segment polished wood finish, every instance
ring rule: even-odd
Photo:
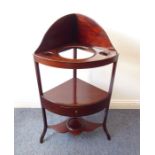
[[[43,143],[43,139],[47,131],[47,125],[48,127],[47,122],[47,120],[45,108],[43,107],[43,103],[41,102],[42,112],[43,121],[44,125],[43,131],[40,138],[40,143]],[[41,100],[41,97],[43,94],[41,80],[39,66],[39,64],[35,62],[35,67],[37,80],[38,86],[39,91],[40,99]]]
[[[42,102],[44,103],[43,106],[45,108],[52,112],[62,115],[66,116],[77,117],[92,114],[102,110],[103,109],[108,107],[109,95],[107,92],[102,90],[79,79],[76,79],[76,88],[75,85],[75,79],[74,78],[70,80],[46,92],[41,97]]]
[[[53,24],[49,29],[45,35],[42,41],[42,42],[36,51],[34,55],[34,57],[35,61],[46,65],[58,67],[63,68],[77,69],[88,68],[96,67],[108,64],[117,61],[118,55],[115,49],[111,43],[105,31],[95,22],[91,19],[85,16],[78,14],[72,14],[65,16],[60,19]],[[80,48],[94,53],[94,56],[87,59],[70,59],[64,58],[59,55],[59,53],[63,51],[72,48]]]
[[[36,53],[34,56],[34,58],[36,62],[51,66],[62,68],[75,69],[80,69],[97,67],[109,64],[117,61],[118,55],[116,52],[116,51],[100,47],[101,48],[96,47],[92,47],[88,48],[86,46],[72,45],[73,46],[66,45],[65,47],[54,49],[41,53]],[[86,59],[71,59],[65,58],[60,56],[59,53],[65,50],[71,49],[73,48],[78,48],[89,51],[94,53],[94,56]],[[100,50],[100,52],[96,52],[99,50]]]
[[[63,83],[48,91],[43,94],[42,98],[49,100],[52,104],[52,102],[60,105],[65,106],[68,108],[70,107],[81,106],[90,105],[95,104],[99,102],[102,102],[108,98],[108,94],[107,92],[96,87],[84,81],[77,78],[76,81],[76,94],[74,88],[74,82],[75,84],[74,78],[71,79]],[[75,97],[74,99],[74,95],[76,95]]]
[[[68,119],[58,124],[54,125],[49,125],[48,128],[51,128],[57,131],[57,132],[64,133],[69,132],[74,135],[77,135],[81,133],[82,132],[88,132],[92,131],[101,126],[102,126],[102,123],[99,123],[91,122],[81,118],[71,118],[69,119]]]
[[[82,45],[88,47],[93,47],[93,46],[106,48],[109,49],[114,50],[114,48],[107,35],[105,31],[93,20],[83,15],[77,14],[70,14],[61,18],[54,23],[49,29],[46,33],[40,45],[36,51],[35,53],[43,53],[50,50],[66,46],[67,45],[72,45],[77,44]]]
[[[52,128],[57,131],[63,133],[69,132],[75,135],[77,135],[84,131],[92,131],[98,127],[102,126],[106,134],[108,140],[112,139],[111,138],[106,125],[112,92],[118,57],[118,53],[112,44],[106,33],[96,22],[89,18],[85,16],[78,14],[71,14],[63,17],[56,21],[49,29],[46,33],[40,45],[34,54],[34,59],[39,92],[42,109],[42,114],[43,118],[44,126],[42,134],[40,138],[40,142],[42,143],[47,130],[47,128]],[[77,78],[77,69],[82,69],[102,66],[112,64],[112,71],[109,89],[110,90],[106,91],[102,90],[88,83]],[[45,92],[42,91],[42,86],[40,74],[39,64],[62,68],[73,69],[73,78],[52,89]],[[57,114],[71,117],[65,121],[58,124],[52,125],[47,124],[46,110],[53,112]],[[103,122],[101,123],[90,122],[85,120],[80,117],[82,116],[89,115],[100,111],[105,110]],[[78,59],[77,55],[78,55],[77,49],[82,49],[84,53],[85,51],[93,53],[91,57],[82,59]],[[71,49],[73,50],[73,59],[66,58],[60,55],[61,52]]]

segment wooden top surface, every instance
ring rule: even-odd
[[[56,21],[49,29],[46,33],[40,45],[36,51],[35,52],[34,57],[35,61],[46,65],[58,67],[63,68],[72,68],[70,69],[87,68],[96,67],[108,64],[116,61],[118,56],[118,54],[112,44],[106,33],[96,22],[89,18],[85,16],[78,14],[71,14],[63,17]],[[93,57],[82,59],[68,59],[63,57],[58,54],[63,51],[72,48],[78,48],[89,51],[94,53]]]

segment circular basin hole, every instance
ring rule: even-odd
[[[84,59],[92,57],[94,54],[93,52],[88,51],[80,49],[77,49],[77,58],[75,59]],[[73,55],[74,51],[73,49],[70,49],[63,51],[59,53],[60,56],[65,58],[72,59],[73,59]]]

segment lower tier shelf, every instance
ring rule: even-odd
[[[102,110],[103,109],[107,107],[108,107],[109,101],[109,93],[96,87],[86,82],[79,79],[74,79],[74,78],[70,80],[69,80],[58,86],[44,93],[41,97],[42,104],[44,108],[50,111],[61,115],[73,117],[77,117],[92,114]]]
[[[71,118],[67,120],[65,120],[65,121],[55,125],[49,125],[48,128],[51,128],[58,132],[63,133],[69,132],[75,135],[81,134],[79,133],[86,131],[84,132],[89,132],[94,130],[99,127],[102,126],[102,123],[98,123],[90,122],[81,118]]]

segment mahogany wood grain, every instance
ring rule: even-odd
[[[57,132],[64,133],[69,132],[74,135],[77,135],[81,133],[82,132],[89,132],[95,130],[97,128],[102,126],[102,123],[99,123],[91,122],[81,118],[71,118],[69,119],[68,119],[60,123],[53,125],[49,125],[48,128],[51,128],[57,131]]]
[[[100,26],[93,20],[83,15],[79,14],[70,14],[61,18],[54,23],[49,29],[46,33],[42,40],[40,45],[35,52],[34,55],[35,66],[38,85],[40,98],[41,102],[44,126],[42,134],[40,138],[40,142],[42,143],[48,126],[48,128],[52,128],[61,133],[69,132],[76,135],[84,131],[88,132],[93,130],[102,125],[109,141],[111,138],[106,125],[110,102],[112,94],[117,62],[119,56],[116,50],[112,44],[108,36],[101,26]],[[111,77],[110,84],[108,92],[104,91],[88,83],[77,78],[77,69],[82,69],[103,66],[109,64],[113,64]],[[42,85],[41,81],[39,65],[40,63],[45,65],[62,68],[73,69],[73,78],[54,88],[46,92],[42,92]],[[60,115],[72,117],[70,119],[55,125],[47,125],[46,110],[53,112]],[[102,110],[105,109],[104,119],[102,124],[90,122],[78,117],[89,115],[93,114]],[[85,51],[93,53],[92,57],[81,59],[77,59],[77,49],[82,49],[84,53]],[[59,54],[62,52],[71,49],[73,50],[73,58],[71,59],[63,57]]]
[[[71,14],[61,18],[52,25],[46,33],[40,45],[36,51],[34,55],[34,58],[36,62],[51,66],[63,68],[77,69],[84,68],[96,67],[104,65],[117,61],[118,54],[111,42],[106,33],[96,22],[89,18],[85,16],[78,14]],[[94,52],[94,56],[90,58],[86,59],[69,59],[61,57],[59,54],[62,50],[69,48],[75,48],[73,47],[82,48],[88,48],[88,51],[92,52],[93,51]],[[95,48],[102,48],[103,51],[106,51],[107,55],[103,55],[102,53],[98,53]]]
[[[103,109],[108,107],[109,95],[108,93],[98,88],[83,81],[79,79],[76,79],[76,87],[74,87],[74,81],[75,83],[74,78],[70,80],[46,92],[41,97],[43,107],[52,112],[56,113],[60,115],[73,117],[77,117],[81,116],[88,115],[95,113],[102,110]],[[76,99],[74,92],[76,88]]]
[[[41,53],[47,51],[49,51],[56,48],[63,47],[69,44],[78,44],[90,47],[93,46],[100,46],[106,48],[110,48],[114,49],[114,48],[107,35],[105,31],[93,20],[88,17],[85,16],[80,14],[69,14],[59,19],[49,28],[44,37],[40,45],[36,51],[36,53]]]
[[[69,107],[76,106],[82,106],[95,104],[101,101],[101,102],[107,99],[108,98],[108,94],[107,92],[92,85],[84,81],[77,78],[75,82],[73,77],[72,79],[69,80],[63,83],[48,91],[44,92],[42,98],[49,100],[49,101],[60,105]],[[74,91],[75,91],[74,87],[76,81],[76,101],[74,98]]]

